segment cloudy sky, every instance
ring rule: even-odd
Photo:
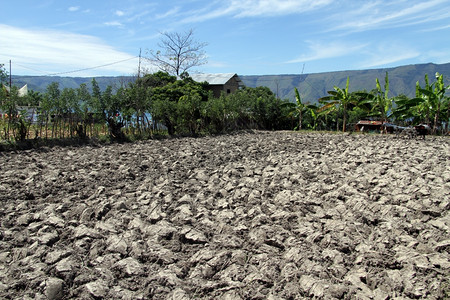
[[[161,32],[184,32],[193,28],[196,41],[207,43],[205,50],[208,57],[208,63],[192,71],[208,73],[236,73],[243,75],[294,74],[390,67],[421,63],[450,63],[450,0],[205,0],[123,0],[95,1],[55,0],[27,1],[2,1],[0,24],[0,61],[9,72],[9,61],[12,60],[12,75],[101,76],[132,75],[137,73],[139,50],[145,57],[149,50],[157,50]],[[152,70],[151,65],[144,65],[148,70]]]

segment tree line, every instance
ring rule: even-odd
[[[1,139],[7,141],[34,139],[54,139],[67,138],[86,139],[94,137],[116,140],[147,138],[158,134],[183,135],[213,134],[245,129],[284,130],[350,130],[352,124],[362,119],[374,119],[399,125],[430,124],[435,133],[447,132],[450,115],[450,101],[446,93],[450,86],[445,86],[443,75],[436,74],[434,83],[425,74],[425,86],[416,85],[416,97],[410,98],[405,96],[389,97],[389,80],[387,72],[383,87],[376,78],[376,88],[371,91],[349,92],[350,79],[347,79],[346,88],[336,87],[316,103],[312,104],[302,101],[299,91],[295,88],[296,102],[280,99],[267,87],[249,88],[245,87],[232,94],[223,94],[217,98],[208,90],[208,82],[197,83],[185,72],[179,77],[160,71],[155,73],[146,75],[127,85],[116,88],[109,86],[102,91],[94,78],[89,86],[83,83],[77,88],[60,88],[56,82],[50,84],[44,93],[30,91],[27,96],[20,97],[16,86],[9,90],[2,88],[0,94],[0,103],[4,116],[0,121]]]
[[[19,97],[17,87],[12,87],[9,92],[3,88],[0,93],[1,109],[8,117],[1,120],[2,140],[21,140],[39,138],[75,138],[82,139],[105,136],[112,140],[122,140],[128,138],[143,138],[158,134],[181,135],[194,135],[226,132],[242,129],[266,129],[270,130],[289,129],[289,120],[287,113],[286,100],[277,99],[267,87],[244,88],[233,94],[214,98],[206,82],[198,83],[186,74],[180,78],[161,71],[145,76],[126,86],[115,88],[109,86],[102,92],[94,78],[90,87],[83,83],[77,88],[60,88],[57,82],[49,84],[44,93],[30,91],[26,97]],[[30,108],[36,109],[30,114]]]

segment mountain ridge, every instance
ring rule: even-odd
[[[434,75],[437,72],[444,75],[446,85],[450,85],[450,63],[442,64],[426,63],[428,64],[420,64],[408,65],[390,68],[327,72],[307,74],[275,75],[268,75],[240,76],[245,85],[250,87],[261,86],[267,86],[276,94],[281,98],[295,99],[294,88],[297,87],[303,102],[315,103],[318,99],[327,95],[327,91],[333,90],[334,85],[345,89],[347,77],[350,78],[349,88],[350,92],[363,90],[370,91],[376,87],[376,79],[377,77],[383,87],[386,72],[388,72],[390,87],[390,95],[391,97],[403,94],[409,97],[415,97],[415,87],[418,80],[422,87],[425,82],[425,74],[428,74],[431,83],[435,81]]]
[[[246,86],[251,87],[265,86],[271,89],[278,97],[295,101],[294,87],[297,87],[303,102],[315,103],[320,98],[327,95],[327,91],[333,90],[334,85],[344,89],[348,76],[350,80],[349,88],[351,92],[364,90],[370,91],[376,87],[376,78],[378,78],[382,86],[384,86],[384,77],[388,71],[390,86],[390,95],[391,97],[403,94],[409,97],[414,97],[415,93],[415,87],[417,80],[423,87],[425,74],[428,74],[431,83],[435,81],[434,74],[437,72],[444,75],[446,85],[450,85],[450,63],[442,64],[427,63],[423,64],[406,65],[390,68],[340,71],[303,74],[254,75],[238,75]],[[89,88],[93,77],[75,77],[41,76],[12,75],[13,85],[22,86],[27,83],[29,89],[41,92],[45,92],[46,87],[53,82],[58,82],[61,89],[66,88],[77,88],[83,83],[87,84]],[[136,77],[130,76],[104,76],[95,78],[101,89],[103,90],[109,85],[116,86],[120,86],[128,83],[134,81]]]

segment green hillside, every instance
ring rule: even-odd
[[[403,94],[413,98],[415,91],[415,85],[417,81],[424,85],[424,75],[428,74],[432,83],[434,80],[434,75],[437,71],[445,76],[446,84],[450,84],[450,63],[444,64],[421,64],[402,66],[393,68],[347,71],[318,73],[311,74],[271,75],[240,76],[244,84],[249,87],[266,86],[281,98],[295,100],[294,91],[294,87],[298,88],[303,101],[313,103],[318,99],[326,95],[328,90],[332,90],[334,85],[344,88],[348,75],[350,78],[350,91],[357,91],[364,90],[369,91],[375,88],[375,79],[379,78],[380,82],[384,82],[385,72],[389,73],[391,97]],[[20,86],[28,84],[29,89],[37,91],[44,92],[48,84],[52,82],[58,82],[61,88],[78,88],[80,84],[85,83],[89,86],[93,78],[73,77],[28,76],[13,76],[13,84]],[[122,86],[135,79],[132,77],[97,77],[96,79],[101,89],[105,89],[107,85],[118,86]]]

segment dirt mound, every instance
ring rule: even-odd
[[[431,138],[424,141],[397,139],[387,136],[377,136],[260,132],[215,137],[172,139],[100,147],[58,148],[0,154],[0,212],[1,220],[0,243],[0,298],[7,299],[192,299],[293,299],[314,297],[320,299],[391,299],[395,297],[441,299],[449,296],[450,251],[449,218],[450,198],[450,150],[448,138]]]

